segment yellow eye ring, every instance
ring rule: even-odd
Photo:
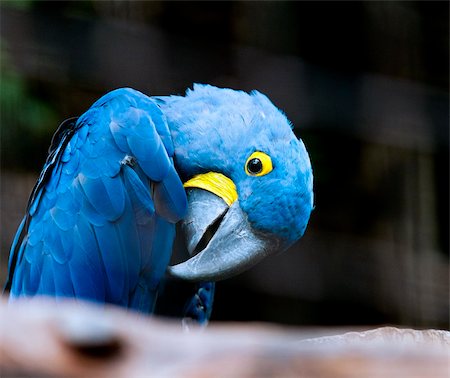
[[[273,170],[272,160],[269,155],[259,151],[255,151],[257,152],[252,153],[248,159],[245,165],[245,171],[247,175],[252,176],[263,176],[269,173]]]

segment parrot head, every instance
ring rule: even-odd
[[[266,256],[284,250],[304,234],[313,206],[313,176],[308,154],[302,141],[297,139],[286,116],[270,102],[267,97],[256,91],[249,93],[205,85],[194,85],[194,89],[187,91],[186,96],[172,96],[159,98],[171,132],[175,150],[175,165],[187,191],[188,201],[188,212],[183,222],[187,247],[191,257],[185,262],[169,267],[169,272],[172,276],[193,281],[215,281],[229,277],[247,269]]]

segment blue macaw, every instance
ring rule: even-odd
[[[274,106],[266,96],[256,91],[249,93],[197,84],[183,96],[149,97],[133,89],[121,88],[104,95],[82,116],[63,122],[53,137],[46,163],[30,197],[26,212],[12,244],[6,290],[10,292],[10,301],[23,296],[49,295],[58,298],[73,297],[104,303],[111,303],[149,313],[153,311],[159,285],[166,273],[177,278],[200,283],[198,291],[185,311],[194,318],[207,318],[210,313],[215,282],[241,272],[266,256],[285,249],[303,235],[313,206],[313,178],[309,157],[302,141],[296,138],[285,115]],[[174,266],[169,266],[177,222],[181,221],[190,258]]]

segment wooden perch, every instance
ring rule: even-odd
[[[5,300],[0,300],[0,377],[14,376],[133,377],[213,377],[217,376],[234,377],[435,377],[449,377],[450,332],[435,330],[421,331],[388,327],[360,332],[351,332],[325,336],[323,330],[299,329],[263,324],[226,323],[212,324],[205,329],[192,329],[188,332],[182,330],[181,323],[155,318],[149,318],[114,307],[104,307],[67,300],[57,304],[50,301],[34,299],[7,305]]]

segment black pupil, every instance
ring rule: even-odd
[[[261,172],[263,167],[261,160],[257,158],[253,158],[248,162],[247,167],[248,171],[253,174],[257,174]]]

